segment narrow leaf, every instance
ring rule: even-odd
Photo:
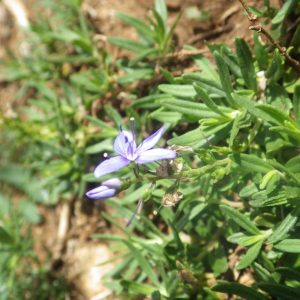
[[[265,292],[276,297],[277,298],[282,297],[282,299],[289,300],[299,300],[300,298],[300,292],[298,289],[290,287],[291,286],[286,286],[278,284],[266,283],[260,283],[262,284],[258,284],[258,287]]]
[[[285,1],[281,8],[276,15],[272,21],[273,24],[277,24],[281,22],[286,18],[288,14],[290,14],[295,5],[300,1],[297,0],[289,0]]]
[[[216,51],[214,51],[214,58],[217,66],[220,79],[224,91],[225,91],[227,98],[228,101],[232,107],[236,107],[237,106],[236,103],[232,97],[232,95],[231,95],[234,91],[231,82],[228,68],[224,59],[220,53]]]
[[[204,104],[190,101],[183,100],[167,99],[161,101],[161,105],[173,111],[179,112],[186,115],[193,116],[201,118],[216,118],[220,117],[220,113],[217,113],[213,111],[208,107]],[[232,112],[232,110],[228,108],[224,107],[219,107],[218,110],[224,112],[221,114],[226,116],[226,113],[230,114],[228,113]]]
[[[278,243],[274,244],[274,248],[278,249],[278,250],[290,253],[300,253],[300,239],[286,239],[282,241],[281,241]]]
[[[227,115],[218,108],[218,107],[213,101],[202,88],[195,83],[193,85],[195,90],[199,96],[202,101],[203,101],[206,106],[216,113],[222,116],[227,117]]]
[[[148,277],[153,283],[156,287],[160,287],[160,284],[155,273],[154,273],[153,269],[145,258],[137,248],[130,242],[126,240],[123,241],[134,256],[136,260],[137,260],[141,269],[145,272]],[[153,292],[152,290],[151,294]]]
[[[296,207],[295,207],[281,223],[280,225],[269,238],[267,241],[267,244],[273,244],[280,240],[284,235],[288,233],[289,230],[293,227],[297,220],[300,213],[300,205]]]
[[[248,45],[244,39],[240,38],[235,38],[235,45],[238,61],[244,81],[248,87],[249,88],[255,91],[257,90],[256,76],[253,62],[252,58],[252,54]]]
[[[133,293],[145,295],[150,295],[157,290],[156,288],[146,284],[142,283],[137,283],[133,281],[123,280],[121,280],[120,283],[123,287]]]
[[[248,266],[256,259],[260,251],[262,245],[262,241],[259,241],[250,247],[249,248],[247,252],[242,258],[240,262],[236,267],[237,270],[240,270],[247,267]]]
[[[252,288],[241,284],[229,282],[222,281],[218,281],[218,284],[211,288],[212,291],[229,294],[234,294],[244,299],[249,300],[270,300],[269,297],[265,296],[264,294],[260,293]]]
[[[297,281],[300,282],[300,273],[296,271],[293,269],[286,267],[278,267],[280,268],[276,268],[275,271],[276,272],[286,277],[287,278],[289,278]]]
[[[254,235],[260,235],[261,233],[257,227],[241,213],[228,206],[222,205],[220,205],[220,207],[221,211],[225,213],[227,215],[234,221],[250,233],[251,233]]]
[[[300,126],[300,86],[296,86],[294,92],[293,98],[294,110],[294,114],[297,125]]]
[[[235,153],[237,154],[232,154],[228,157],[242,168],[245,168],[252,171],[264,173],[268,173],[268,172],[273,170],[273,168],[266,162],[262,159],[254,155],[250,155],[241,153]]]
[[[269,85],[273,85],[274,84],[283,76],[284,68],[284,60],[283,56],[281,56],[278,49],[276,48],[274,52],[273,60],[272,61],[268,68],[265,72],[265,76],[268,80],[269,78]]]
[[[108,42],[109,42],[115,46],[119,47],[120,48],[126,49],[133,52],[139,53],[144,51],[148,49],[148,47],[147,46],[143,44],[129,39],[117,37],[109,37],[107,38]]]

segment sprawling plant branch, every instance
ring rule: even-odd
[[[299,74],[300,72],[300,63],[287,54],[286,49],[285,47],[281,47],[273,38],[261,25],[257,20],[257,16],[253,14],[252,13],[247,5],[244,1],[245,0],[239,0],[241,4],[242,4],[248,15],[249,20],[255,25],[250,26],[249,29],[251,30],[255,30],[258,32],[256,33],[261,33],[266,36],[267,39],[280,51],[281,55],[285,56],[292,66],[296,69]]]
[[[196,177],[200,176],[204,174],[209,170],[218,166],[225,165],[231,162],[230,158],[224,158],[226,159],[216,161],[216,162],[197,169],[193,169],[186,171],[180,173],[175,175],[171,175],[167,177],[158,177],[160,176],[152,177],[140,177],[136,179],[131,182],[133,184],[138,182],[147,181],[151,181],[156,182],[156,181],[168,178],[169,179],[175,179],[179,180],[183,179],[187,179],[192,177]]]

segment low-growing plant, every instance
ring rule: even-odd
[[[106,203],[115,209],[112,215],[102,212],[104,218],[119,229],[122,234],[116,235],[95,233],[91,237],[115,242],[109,247],[117,255],[103,264],[122,261],[102,278],[108,280],[105,285],[127,299],[134,299],[136,294],[151,295],[151,299],[224,299],[222,294],[235,295],[241,299],[299,299],[299,265],[300,241],[299,237],[300,163],[298,150],[300,141],[300,86],[297,63],[290,57],[297,54],[297,28],[288,31],[294,36],[283,44],[263,44],[259,35],[260,24],[253,25],[253,52],[244,39],[235,37],[235,50],[224,44],[205,44],[213,54],[214,65],[193,47],[186,45],[183,51],[191,51],[194,62],[201,71],[187,72],[178,77],[172,75],[164,64],[173,50],[171,38],[180,15],[168,31],[167,10],[163,0],[157,0],[152,11],[155,19],[147,18],[150,25],[134,17],[118,12],[116,16],[136,29],[140,37],[140,42],[109,36],[108,42],[138,54],[133,60],[120,59],[113,65],[103,49],[97,49],[77,2],[65,1],[69,17],[64,20],[56,1],[53,10],[58,14],[60,27],[53,27],[42,22],[40,26],[32,27],[36,38],[47,46],[40,55],[8,61],[8,80],[25,80],[18,97],[29,88],[34,88],[34,96],[23,109],[26,115],[26,124],[22,115],[10,112],[1,114],[1,149],[5,154],[0,171],[3,187],[11,192],[11,185],[24,192],[31,201],[25,202],[34,210],[33,202],[55,205],[59,201],[81,200],[85,192],[92,199],[108,198],[119,194],[120,200],[106,199]],[[261,12],[252,7],[248,12],[251,22],[258,22],[252,14],[268,18],[261,28],[271,21],[282,26],[298,15],[299,5],[297,1],[287,0],[278,12],[266,0]],[[146,93],[134,84],[128,91],[128,86],[139,79],[147,80],[160,72],[164,74],[166,83],[151,82]],[[122,102],[116,95],[125,85],[127,101]],[[85,71],[79,72],[72,65],[75,61],[85,66]],[[4,226],[2,245],[11,234]],[[73,45],[73,55],[66,55],[66,45]],[[119,68],[127,73],[119,77],[112,71]],[[119,224],[118,218],[127,220],[128,229]],[[35,223],[41,218],[36,211]],[[65,74],[65,62],[70,67]],[[4,248],[10,253],[14,253],[12,248]],[[94,109],[98,103],[102,109]]]

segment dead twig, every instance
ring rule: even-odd
[[[187,44],[194,44],[200,40],[208,39],[210,37],[219,34],[227,32],[231,30],[235,27],[235,24],[228,24],[216,28],[207,32],[198,34],[189,39],[186,43]]]
[[[251,30],[255,30],[258,32],[256,33],[261,33],[266,36],[267,39],[279,50],[281,55],[285,56],[286,58],[290,63],[296,70],[299,75],[300,71],[300,64],[299,62],[295,60],[286,53],[286,49],[285,47],[281,47],[273,38],[261,25],[257,20],[257,16],[252,14],[252,13],[247,5],[244,1],[245,0],[239,0],[242,5],[246,11],[249,19],[255,25],[250,26],[249,29]]]

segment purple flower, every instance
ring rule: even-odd
[[[163,133],[167,126],[162,126],[159,130],[152,135],[146,139],[137,147],[136,143],[134,139],[134,125],[133,118],[131,118],[132,124],[132,133],[124,130],[123,131],[120,125],[120,131],[114,142],[114,149],[120,156],[111,157],[104,161],[95,168],[94,175],[97,179],[98,178],[104,175],[111,173],[129,165],[133,161],[139,164],[143,164],[159,160],[166,159],[172,159],[176,158],[176,153],[172,150],[160,148],[152,149],[157,143],[161,137]]]
[[[113,197],[116,195],[116,189],[110,188],[106,186],[100,186],[86,193],[87,194],[85,195],[94,200],[103,199]]]
[[[96,200],[99,199],[103,199],[112,197],[116,195],[116,191],[118,190],[120,191],[121,190],[123,185],[123,181],[118,178],[113,178],[103,182],[100,187],[98,187],[86,193],[86,197],[87,196],[92,199]]]

